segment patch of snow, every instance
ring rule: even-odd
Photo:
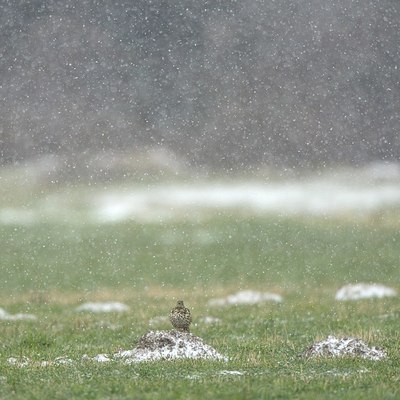
[[[198,374],[192,374],[194,375],[189,375],[185,377],[186,379],[193,380],[197,380],[203,378],[203,376]]]
[[[193,185],[160,185],[155,187],[143,189],[133,189],[129,192],[111,192],[94,198],[94,210],[93,217],[98,222],[115,222],[128,219],[153,220],[183,216],[197,215],[193,211],[206,211],[212,209],[230,209],[237,208],[255,212],[268,213],[277,213],[286,215],[307,214],[319,215],[332,214],[354,211],[374,211],[389,206],[400,206],[400,188],[397,184],[385,183],[374,185],[356,185],[352,182],[342,182],[316,180],[307,182],[279,182],[266,184],[258,183],[227,183],[221,184],[213,183]]]
[[[371,372],[367,369],[358,369],[360,370],[351,371],[331,370],[326,371],[322,373],[319,373],[319,375],[326,375],[336,377],[347,377],[356,374],[362,374]]]
[[[206,316],[202,318],[201,317],[200,322],[207,324],[216,324],[220,323],[221,320],[218,318],[210,316]]]
[[[340,301],[351,300],[355,300],[371,298],[375,298],[392,297],[397,295],[396,290],[379,284],[370,284],[361,283],[357,284],[350,284],[345,286],[338,290],[335,296],[335,299]]]
[[[111,361],[108,355],[104,354],[99,354],[92,358],[93,361],[102,362],[107,362]]]
[[[189,184],[160,184],[144,187],[140,186],[87,193],[82,199],[66,199],[65,194],[47,195],[37,201],[33,207],[0,207],[0,224],[32,224],[43,220],[110,223],[133,219],[145,222],[151,222],[176,218],[191,219],[208,214],[210,210],[239,210],[255,214],[275,213],[281,215],[332,215],[352,212],[363,213],[374,212],[390,207],[400,207],[400,164],[386,165],[371,165],[370,170],[352,171],[346,174],[326,174],[322,177],[287,181],[219,182],[201,182]],[[205,232],[200,232],[195,240],[205,245],[217,239]]]
[[[116,302],[89,302],[81,305],[75,309],[75,311],[80,312],[91,312],[95,313],[112,312],[125,312],[129,310],[128,306],[122,303]]]
[[[231,370],[223,370],[219,372],[219,375],[228,375],[243,376],[244,374],[243,372]]]
[[[8,364],[18,367],[24,367],[28,366],[30,362],[29,358],[22,356],[22,357],[15,358],[17,357],[9,357],[7,360]]]
[[[28,358],[24,356],[22,357],[17,358],[15,357],[11,357],[7,359],[8,364],[22,368],[23,367],[32,366],[45,367],[57,365],[70,365],[74,363],[74,361],[69,358],[65,357],[58,357],[53,361],[33,361]]]
[[[190,333],[173,330],[171,331],[150,331],[140,338],[138,345],[134,349],[128,350],[121,350],[111,355],[105,354],[99,354],[92,357],[85,354],[81,357],[81,361],[86,362],[94,362],[105,363],[113,361],[120,361],[126,364],[130,364],[140,362],[162,360],[189,359],[204,359],[220,361],[228,361],[228,357],[222,355],[210,346],[204,343],[202,339]],[[7,359],[8,364],[19,367],[25,367],[29,365],[45,367],[49,366],[58,365],[73,364],[74,361],[66,357],[59,357],[52,361],[43,361],[35,362],[26,357],[11,357]]]
[[[59,365],[70,365],[74,363],[75,362],[71,359],[67,357],[58,357],[54,360],[54,364]]]
[[[348,337],[338,338],[330,335],[327,339],[315,343],[304,352],[304,356],[313,358],[316,357],[346,357],[344,356],[358,357],[371,360],[380,360],[388,356],[384,350],[374,347],[369,347],[360,339]]]
[[[234,294],[228,296],[224,298],[211,299],[208,303],[212,306],[239,305],[242,304],[255,304],[270,301],[279,303],[283,301],[282,296],[273,293],[253,291],[251,290],[247,290],[243,291],[240,291]]]
[[[0,320],[6,320],[10,321],[21,320],[36,320],[37,318],[35,315],[31,314],[26,314],[22,313],[12,314],[7,313],[4,309],[0,308]]]
[[[150,331],[141,338],[136,348],[126,351],[121,351],[112,356],[116,359],[122,359],[126,364],[147,361],[182,359],[207,359],[223,361],[228,361],[227,357],[222,355],[210,346],[204,343],[202,339],[190,333],[173,330],[171,331]]]

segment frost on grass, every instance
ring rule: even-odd
[[[74,364],[74,361],[67,357],[58,357],[53,361],[34,361],[28,358],[28,357],[23,356],[21,357],[11,357],[7,359],[8,364],[17,367],[21,368],[31,366],[40,367],[55,366],[66,365],[70,365]]]
[[[37,319],[35,315],[31,314],[26,314],[22,313],[12,314],[7,313],[3,308],[0,308],[0,320],[5,320],[9,321],[18,320],[35,320]]]
[[[235,305],[246,304],[255,304],[270,301],[278,303],[282,302],[283,298],[277,294],[266,292],[261,292],[249,290],[241,291],[223,298],[211,299],[208,305],[215,306]]]
[[[219,372],[219,375],[224,375],[222,376],[227,375],[238,376],[243,376],[244,374],[243,372],[232,370],[223,370]]]
[[[337,338],[334,336],[328,336],[328,338],[322,341],[315,343],[306,350],[303,354],[306,358],[329,357],[358,357],[360,358],[378,361],[386,357],[387,355],[385,351],[376,347],[368,347],[367,344],[360,339],[348,337]]]
[[[396,296],[397,292],[393,289],[379,284],[370,284],[361,283],[357,284],[350,284],[343,287],[335,294],[335,299],[340,301],[353,300],[365,299],[370,298],[376,298],[391,297]]]
[[[107,312],[125,312],[129,310],[128,306],[122,303],[116,302],[89,302],[81,305],[75,309],[75,311],[80,312],[106,313]]]

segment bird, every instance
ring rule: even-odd
[[[189,332],[189,327],[192,320],[191,313],[189,309],[185,307],[184,302],[180,299],[177,303],[176,307],[171,310],[169,317],[171,323],[175,329],[185,332]]]

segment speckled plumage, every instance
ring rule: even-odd
[[[190,310],[184,306],[184,302],[181,300],[179,300],[175,308],[171,310],[170,315],[170,319],[171,323],[175,329],[186,332],[189,332],[189,328],[190,324],[192,321]]]

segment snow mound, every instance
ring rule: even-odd
[[[372,298],[376,298],[391,297],[396,296],[397,292],[393,289],[379,284],[370,284],[360,283],[355,285],[350,284],[345,286],[338,290],[335,296],[335,299],[341,301],[350,300],[354,300]]]
[[[208,305],[215,306],[235,305],[244,304],[255,304],[270,301],[279,303],[283,300],[282,296],[273,293],[252,291],[253,290],[247,290],[241,291],[223,298],[211,299]]]
[[[7,321],[16,320],[35,320],[37,319],[35,315],[31,314],[26,314],[22,313],[12,314],[7,313],[3,308],[0,308],[0,320],[9,320]]]
[[[169,331],[150,331],[140,338],[138,345],[133,350],[121,350],[113,354],[99,354],[93,357],[84,354],[81,358],[81,362],[96,362],[100,363],[117,362],[121,362],[128,364],[149,361],[183,359],[204,359],[220,361],[228,361],[228,357],[222,355],[210,346],[204,343],[202,339],[190,333],[173,330]],[[24,356],[20,357],[10,357],[7,361],[9,365],[21,368],[31,366],[43,367],[75,364],[76,362],[67,357],[59,357],[54,360],[44,361],[34,361]]]
[[[75,309],[75,311],[80,312],[91,312],[95,313],[110,312],[125,312],[129,310],[128,306],[122,303],[116,302],[89,302],[81,305]]]
[[[304,352],[304,356],[309,358],[322,357],[346,357],[344,356],[357,357],[377,361],[386,357],[387,355],[384,350],[374,347],[368,347],[367,344],[360,339],[348,337],[338,338],[330,335],[327,339],[315,343]]]
[[[205,359],[221,361],[228,361],[227,357],[222,355],[210,346],[204,343],[202,339],[190,333],[173,330],[169,331],[150,331],[140,338],[138,345],[132,350],[120,351],[113,356],[114,359],[121,359],[127,364],[138,362],[147,361],[183,359]]]

